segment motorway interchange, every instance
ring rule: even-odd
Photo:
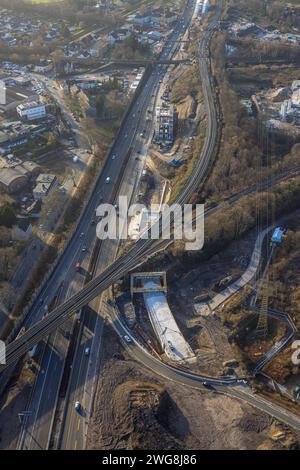
[[[151,139],[153,128],[145,119],[148,107],[155,106],[156,92],[159,86],[159,82],[167,70],[166,66],[161,67],[155,66],[123,125],[73,235],[55,269],[40,293],[26,318],[24,325],[28,330],[23,336],[9,344],[7,350],[7,365],[11,366],[27,351],[44,338],[48,337],[41,361],[41,368],[46,372],[37,377],[19,439],[19,448],[30,449],[44,449],[49,447],[52,439],[52,427],[58,399],[58,390],[63,371],[67,342],[65,327],[74,313],[88,305],[81,324],[72,366],[61,435],[58,443],[61,448],[72,449],[84,448],[89,411],[91,407],[94,380],[97,373],[103,323],[103,317],[109,319],[125,345],[136,358],[159,375],[195,388],[206,389],[208,382],[215,390],[246,401],[300,430],[300,420],[279,406],[268,402],[263,398],[253,394],[252,389],[234,379],[210,379],[179,370],[159,361],[148,353],[131,334],[117,316],[114,310],[100,294],[162,246],[164,242],[154,243],[140,239],[126,255],[115,261],[118,245],[111,243],[101,247],[93,267],[93,280],[85,285],[84,272],[89,272],[95,239],[95,227],[91,225],[97,206],[104,201],[110,201],[116,196],[114,188],[117,184],[126,195],[130,191],[134,194],[135,182],[132,178],[132,158],[128,161],[125,173],[120,180],[119,175],[129,151],[134,156],[138,152],[144,155],[146,143]],[[196,170],[177,202],[183,204],[204,179],[214,159],[219,137],[218,123],[220,119],[217,100],[211,81],[209,57],[207,53],[209,41],[218,21],[218,13],[202,39],[199,52],[199,62],[207,113],[207,129],[205,141]],[[59,291],[58,306],[48,315],[41,319],[42,306],[56,296]],[[179,36],[187,29],[195,3],[190,0],[187,7],[181,31],[176,31],[174,35]],[[176,48],[173,37],[166,45],[162,55],[163,59],[171,58]],[[82,269],[77,273],[76,264],[79,260]],[[139,135],[146,128],[145,141]],[[128,335],[131,339],[130,344],[123,339]],[[140,173],[136,172],[135,178],[139,178]]]

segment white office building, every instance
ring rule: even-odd
[[[34,120],[42,118],[46,116],[46,105],[41,103],[33,102],[29,102],[31,103],[26,103],[18,105],[17,108],[17,112],[20,117],[25,120]]]

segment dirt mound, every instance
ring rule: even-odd
[[[111,360],[105,367],[106,379],[102,382],[101,393],[97,398],[97,406],[103,411],[100,416],[93,419],[93,442],[98,444],[88,447],[106,449],[106,448],[123,449],[178,449],[182,448],[181,444],[167,427],[168,421],[173,419],[169,415],[173,412],[174,408],[170,397],[166,390],[154,382],[145,380],[137,373],[129,372],[125,362],[114,363],[115,372],[109,381],[107,375],[112,366]],[[110,395],[110,406],[104,403]]]
[[[102,347],[102,361],[92,415],[88,429],[87,442],[87,449],[119,450],[142,449],[146,450],[175,449],[211,449],[255,449],[264,444],[266,440],[273,445],[269,438],[270,432],[270,418],[257,410],[244,403],[226,396],[202,392],[164,379],[143,366],[126,352],[113,331],[105,326]],[[281,446],[280,442],[275,446]]]
[[[171,403],[171,399],[167,392],[162,388],[150,382],[146,382],[138,383],[134,381],[128,381],[116,388],[114,398],[115,422],[117,429],[122,429],[122,423],[130,423],[131,430],[129,442],[132,449],[161,449],[162,447],[166,449],[180,449],[181,445],[177,440],[169,431],[166,426],[168,422],[168,414],[172,412],[173,408]]]
[[[270,425],[272,421],[271,417],[267,415],[251,413],[252,414],[245,414],[241,419],[239,422],[239,425],[243,431],[260,433],[266,429]]]
[[[176,105],[177,110],[178,114],[178,118],[183,121],[190,118],[195,118],[196,114],[197,106],[196,100],[190,95],[188,95],[181,101]]]

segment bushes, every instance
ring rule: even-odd
[[[7,203],[0,207],[0,226],[5,226],[3,227],[11,228],[14,224],[16,220],[16,216],[15,211],[11,205]]]

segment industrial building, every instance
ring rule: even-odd
[[[33,190],[33,195],[35,200],[42,200],[46,197],[48,196],[52,189],[56,186],[57,182],[57,179],[55,175],[47,174],[40,174],[37,179],[36,182],[36,186]]]
[[[30,179],[38,174],[40,170],[39,166],[33,162],[25,161],[27,162],[21,162],[13,157],[8,155],[7,157],[1,157],[0,162],[0,189],[10,194],[17,192],[24,188],[28,183]]]
[[[30,102],[32,103],[27,103],[21,104],[17,106],[17,112],[20,117],[25,120],[29,121],[44,118],[46,115],[46,104],[35,102]]]
[[[12,121],[10,122],[5,122],[0,129],[0,154],[13,149],[21,145],[26,144],[29,140],[37,135],[42,133],[48,129],[50,125],[50,123],[43,122],[43,123],[37,125],[33,124],[22,123],[21,121]]]
[[[174,140],[175,111],[173,104],[169,106],[161,107],[157,107],[156,112],[156,121],[155,138],[157,143],[161,143],[172,144]]]
[[[23,103],[28,103],[37,99],[38,95],[34,91],[22,86],[9,85],[5,80],[2,80],[1,91],[0,112],[5,113],[14,112],[17,106]]]
[[[136,273],[131,275],[131,295],[142,294],[152,327],[159,341],[162,348],[169,359],[175,362],[194,362],[196,358],[194,353],[182,334],[169,307],[166,296],[167,288],[166,273],[155,272],[151,273]]]

